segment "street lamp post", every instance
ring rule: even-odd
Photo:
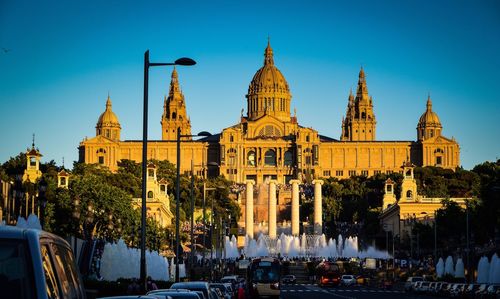
[[[196,62],[189,58],[181,58],[172,63],[151,63],[149,60],[149,50],[147,50],[144,55],[144,93],[143,116],[143,130],[142,153],[142,195],[141,218],[141,246],[140,269],[141,288],[145,291],[147,282],[146,279],[146,258],[145,254],[146,232],[146,201],[147,157],[147,145],[148,123],[148,95],[149,73],[149,68],[152,66],[180,65],[189,66],[196,64]]]
[[[176,257],[175,274],[175,278],[176,282],[180,282],[179,271],[179,265],[180,243],[179,221],[180,209],[180,167],[180,148],[181,138],[186,137],[206,136],[205,137],[212,135],[210,133],[203,131],[195,135],[182,135],[180,126],[177,130],[177,141],[176,139],[177,147],[177,151],[176,174],[176,246],[176,252],[175,250]]]

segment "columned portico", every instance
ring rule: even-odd
[[[300,232],[299,223],[300,220],[299,215],[299,185],[300,181],[298,180],[290,180],[290,184],[292,185],[292,191],[291,212],[291,227],[292,235],[294,236],[298,236]]]
[[[269,237],[272,239],[276,239],[276,228],[277,226],[276,221],[277,217],[276,210],[277,201],[276,196],[276,183],[278,183],[274,180],[270,180],[269,183],[269,192],[268,213],[268,224],[269,222],[268,231]]]
[[[254,235],[254,231],[253,198],[253,186],[256,182],[253,180],[248,180],[244,183],[246,183],[246,205],[245,209],[246,213],[245,218],[245,224],[246,236],[247,236],[251,239],[253,239]]]
[[[315,180],[312,182],[314,185],[314,234],[318,235],[322,234],[322,192],[321,187],[323,183],[323,181],[321,180]]]

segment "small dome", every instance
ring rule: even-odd
[[[441,127],[441,123],[438,116],[435,112],[432,111],[432,103],[429,95],[427,102],[427,108],[425,112],[422,115],[419,120],[418,127],[429,126]]]
[[[265,57],[264,66],[257,71],[254,76],[249,86],[248,95],[263,92],[270,92],[289,93],[289,88],[288,84],[286,80],[282,74],[274,64],[273,55],[273,51],[271,47],[269,41],[267,47],[265,50]]]
[[[106,102],[106,109],[100,116],[97,123],[96,127],[120,127],[119,120],[118,122],[118,118],[116,115],[112,110],[112,104],[109,96],[108,94],[108,98]]]

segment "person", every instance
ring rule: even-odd
[[[159,289],[158,288],[154,281],[153,282],[151,276],[148,276],[147,279],[147,291],[155,290]]]
[[[243,282],[241,281],[238,286],[238,297],[236,298],[241,299],[245,299],[245,290]]]
[[[127,289],[127,294],[132,295],[136,295],[140,294],[140,285],[138,283],[136,278],[132,278],[132,280]]]

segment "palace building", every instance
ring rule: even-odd
[[[380,141],[376,139],[376,117],[374,111],[374,101],[369,93],[364,69],[360,69],[356,93],[350,93],[347,99],[347,110],[341,124],[342,132],[338,139],[322,135],[314,129],[301,126],[295,112],[291,114],[291,96],[290,88],[284,76],[275,64],[273,50],[268,42],[264,52],[264,63],[251,80],[246,96],[247,110],[238,123],[223,129],[220,133],[200,139],[183,138],[181,144],[181,172],[189,172],[193,163],[197,176],[215,176],[220,174],[237,183],[253,180],[258,185],[267,179],[274,180],[279,184],[284,184],[293,179],[311,182],[314,178],[331,177],[344,178],[356,175],[372,176],[378,173],[402,172],[401,165],[407,162],[417,166],[435,166],[452,169],[460,165],[460,148],[456,141],[442,135],[442,125],[438,116],[433,110],[431,98],[428,97],[425,109],[416,126],[416,140],[402,141]],[[122,158],[142,162],[142,140],[121,140],[121,125],[116,114],[112,110],[112,102],[108,95],[105,110],[98,119],[96,126],[96,137],[81,140],[79,147],[79,161],[87,163],[98,163],[116,172],[118,163]],[[161,120],[162,134],[161,139],[148,141],[148,158],[176,162],[176,138],[178,128],[182,135],[191,135],[191,123],[187,111],[188,104],[181,90],[177,70],[173,69],[168,95],[164,97],[163,113]]]

